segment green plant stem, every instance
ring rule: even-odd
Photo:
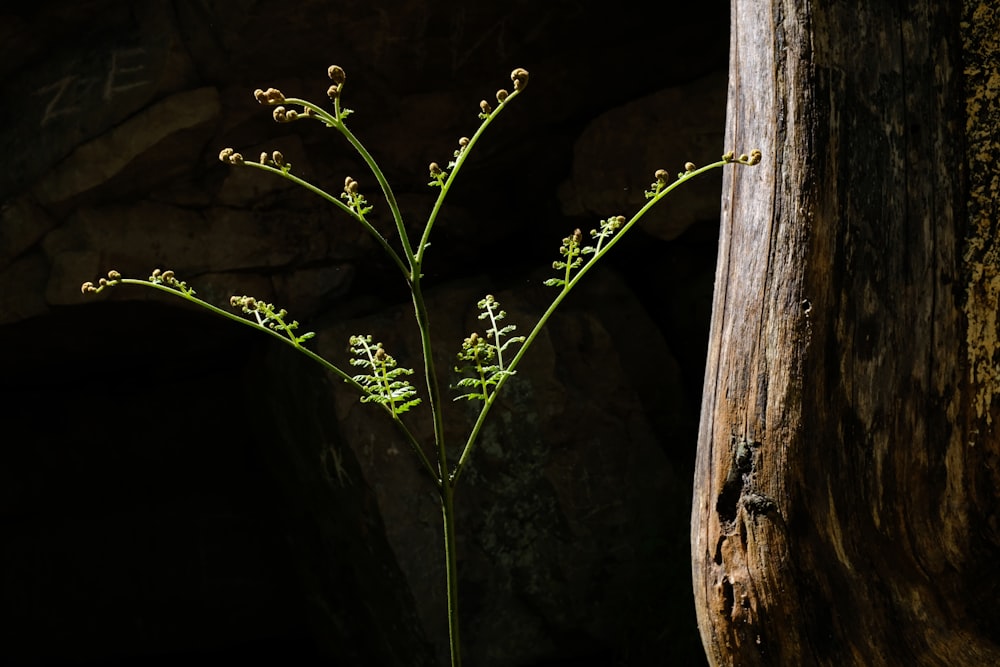
[[[468,144],[462,149],[448,175],[445,182],[441,184],[440,191],[431,212],[428,217],[417,251],[417,261],[421,264],[426,249],[429,245],[430,234],[439,213],[449,190],[471,150],[487,128],[500,113],[506,107],[520,94],[521,90],[516,90],[510,93],[504,102],[497,105],[483,121],[469,140]]]
[[[409,281],[413,279],[411,273],[415,263],[415,258],[396,198],[386,177],[371,154],[362,143],[349,129],[343,120],[344,115],[341,110],[339,95],[334,100],[336,114],[332,115],[320,106],[301,98],[286,98],[284,103],[301,105],[312,112],[311,117],[339,131],[362,158],[378,182],[392,215],[407,262],[411,266],[411,271],[403,270]],[[397,262],[403,269],[403,263],[397,258]],[[349,210],[353,217],[360,218]],[[390,251],[392,255],[396,255],[395,251]]]
[[[314,192],[335,203],[361,221],[393,258],[406,277],[410,287],[415,316],[420,336],[429,406],[433,420],[434,439],[438,457],[438,474],[434,474],[422,450],[409,433],[411,445],[417,451],[422,463],[436,482],[440,495],[445,558],[450,656],[451,667],[461,667],[461,651],[458,609],[458,578],[455,530],[454,485],[451,481],[445,439],[440,389],[434,364],[428,312],[421,288],[422,264],[430,232],[445,197],[468,153],[477,139],[504,105],[499,105],[480,126],[458,157],[441,190],[429,217],[415,255],[409,240],[397,202],[385,176],[363,144],[350,131],[342,121],[338,97],[335,101],[335,118],[303,100],[292,99],[288,102],[302,104],[316,112],[324,122],[340,131],[364,160],[379,183],[396,225],[409,270],[404,267],[403,263],[381,235],[362,218],[320,189],[311,187],[300,179],[292,178]],[[508,96],[507,103],[517,94]],[[291,176],[282,170],[282,175]]]
[[[361,224],[364,228],[379,244],[386,253],[395,263],[403,275],[409,279],[411,271],[388,241],[364,216],[360,215],[331,194],[285,169],[276,168],[268,165],[247,161],[243,165],[274,173],[310,191],[338,207]]]
[[[434,439],[438,450],[439,468],[438,474],[432,476],[440,487],[449,476],[445,447],[443,418],[439,385],[433,360],[429,318],[421,287],[421,273],[422,253],[425,243],[421,242],[418,255],[414,254],[397,201],[384,174],[370,153],[342,121],[338,98],[334,100],[336,116],[332,116],[319,107],[299,98],[288,98],[287,102],[301,105],[312,110],[319,120],[340,131],[365,162],[381,187],[385,200],[391,211],[409,268],[403,268],[402,261],[395,253],[391,252],[397,264],[401,267],[410,287],[415,315],[420,335],[426,385],[428,390],[428,402],[433,419]],[[481,132],[483,127],[489,123],[484,122],[476,136]],[[356,219],[361,217],[348,209]],[[380,239],[385,239],[375,232]],[[389,247],[386,242],[382,247]]]
[[[503,362],[503,352],[500,337],[500,332],[492,305],[487,302],[486,309],[491,325],[491,331],[493,335],[494,342],[493,342],[495,351],[497,356],[497,365],[501,371],[505,370]]]
[[[477,351],[475,358],[476,366],[480,379],[480,383],[484,397],[489,395],[489,386],[480,355]]]
[[[365,163],[382,190],[382,194],[392,213],[392,218],[396,225],[396,230],[406,258],[412,268],[414,264],[413,246],[410,245],[410,239],[403,224],[403,216],[387,179],[375,160],[358,138],[347,128],[340,110],[340,96],[334,100],[335,118],[325,111],[311,102],[297,98],[290,98],[286,101],[295,104],[299,104],[313,111],[321,121],[334,128],[344,136]]]
[[[445,485],[449,475],[449,468],[445,443],[445,435],[440,388],[436,373],[433,357],[429,317],[426,305],[423,297],[419,273],[411,283],[412,302],[420,336],[424,368],[425,380],[428,392],[428,401],[433,421],[434,440],[438,455],[438,474],[434,476],[439,485]]]
[[[429,245],[429,235],[448,192],[467,156],[485,130],[502,109],[514,99],[520,91],[515,91],[485,118],[457,158],[446,180],[442,183],[438,197],[429,215],[415,256],[407,249],[407,257],[411,265],[410,283],[414,310],[420,334],[425,377],[433,423],[435,445],[438,451],[439,476],[437,480],[443,494],[448,496],[446,503],[443,495],[443,508],[447,548],[454,550],[453,539],[448,540],[447,535],[449,530],[454,533],[453,501],[450,495],[444,493],[451,477],[447,456],[440,389],[433,359],[429,319],[421,288],[422,266],[425,252]],[[458,647],[458,617],[449,609],[449,629],[452,640],[453,665],[459,664]],[[448,568],[448,584],[450,607],[453,595],[457,607],[457,572],[453,572],[455,555],[450,553]],[[379,168],[359,144],[352,143],[370,164],[374,172]],[[396,214],[395,200],[389,201],[391,193],[387,193],[387,200]],[[406,238],[402,221],[398,219],[400,234]]]
[[[402,217],[399,207],[393,192],[385,176],[374,159],[364,146],[346,126],[342,121],[335,126],[345,137],[366,163],[379,184],[393,217],[405,256],[413,272],[417,269],[417,263]],[[412,272],[407,275],[411,281],[415,278]]]
[[[440,486],[441,492],[442,522],[446,564],[446,585],[448,601],[447,605],[450,651],[450,661],[451,667],[461,667],[461,650],[458,609],[458,575],[456,541],[454,498],[455,486],[453,482],[445,478]]]
[[[598,261],[617,244],[620,239],[658,202],[675,189],[695,176],[732,163],[726,160],[720,160],[684,174],[679,178],[660,190],[637,212],[631,218],[606,244],[597,249],[571,279],[567,281],[525,339],[508,366],[509,373],[502,376],[498,381],[493,391],[485,401],[458,460],[451,474],[450,481],[456,484],[469,459],[487,416],[506,381],[512,376],[517,366],[552,315],[570,292]]]

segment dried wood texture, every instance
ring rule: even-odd
[[[733,0],[727,148],[763,150],[764,162],[754,169],[730,170],[727,175],[711,338],[699,438],[692,523],[693,577],[700,630],[712,665],[1000,665],[1000,612],[995,564],[1000,560],[997,335],[998,257],[996,188],[997,86],[996,14],[985,3],[941,3],[925,0],[891,3]],[[994,192],[973,200],[969,185],[978,179]],[[975,128],[987,146],[965,145]]]

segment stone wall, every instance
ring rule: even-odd
[[[8,101],[2,132],[9,167],[0,176],[0,376],[5,422],[22,437],[5,439],[0,474],[12,536],[5,554],[7,624],[18,631],[0,655],[18,664],[204,651],[291,652],[354,664],[431,664],[445,637],[437,515],[430,489],[391,430],[342,388],[286,360],[267,341],[140,290],[83,298],[79,286],[113,269],[144,278],[153,267],[172,268],[204,297],[223,306],[233,293],[273,300],[318,335],[315,349],[343,360],[349,334],[370,331],[404,361],[416,357],[404,284],[369,237],[324,202],[284,181],[219,163],[218,150],[231,145],[248,155],[279,148],[302,176],[326,185],[354,176],[377,207],[377,188],[346,143],[314,122],[276,125],[250,92],[264,86],[321,102],[332,62],[348,70],[343,103],[356,111],[348,123],[386,169],[407,219],[421,221],[437,194],[426,187],[428,162],[447,162],[458,138],[476,129],[479,100],[506,86],[513,66],[530,69],[531,87],[489,131],[461,176],[433,239],[426,279],[443,369],[475,323],[475,300],[494,292],[523,331],[546,307],[545,272],[566,232],[639,207],[654,170],[713,160],[722,152],[728,3],[607,9],[602,3],[340,2],[95,2],[38,2],[0,17],[0,88]],[[705,179],[665,204],[574,297],[533,351],[487,430],[459,495],[462,607],[469,664],[489,665],[697,663],[701,659],[691,600],[687,543],[690,478],[714,260],[719,180]],[[470,418],[457,403],[451,415],[455,442]],[[388,234],[392,223],[382,206],[371,219]],[[331,406],[314,424],[301,405]]]

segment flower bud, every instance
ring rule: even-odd
[[[328,76],[333,82],[339,86],[346,81],[346,74],[344,69],[336,65],[331,65],[328,69]]]
[[[515,68],[511,74],[511,79],[514,85],[515,91],[522,91],[527,85],[529,76],[528,71],[522,68]]]
[[[231,148],[224,148],[219,155],[219,159],[224,162],[231,164],[242,164],[242,155],[236,152]]]
[[[283,94],[280,90],[273,88],[269,88],[265,91],[261,91],[261,96],[257,97],[257,91],[253,94],[260,102],[262,97],[264,102],[271,105],[284,103],[285,99]]]

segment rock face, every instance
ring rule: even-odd
[[[719,145],[718,129],[725,123],[726,88],[726,72],[716,71],[693,82],[663,90],[605,113],[590,124],[575,143],[572,175],[560,188],[560,199],[564,214],[571,216],[585,215],[598,218],[638,210],[645,202],[644,191],[649,189],[651,180],[647,175],[664,166],[675,172],[683,171],[682,165],[691,159],[687,155],[716,158],[714,149]],[[711,218],[718,209],[721,173],[715,172],[677,191],[671,198],[669,205],[654,209],[643,221],[643,230],[658,238],[671,241],[691,225]],[[646,168],[640,173],[622,170],[619,163],[608,159],[617,153]]]
[[[250,156],[279,148],[300,175],[334,192],[351,175],[374,205],[372,223],[392,238],[393,225],[373,179],[349,146],[316,123],[275,124],[250,93],[259,86],[323,102],[332,61],[349,71],[343,102],[357,112],[348,122],[388,174],[405,217],[416,230],[437,196],[426,184],[429,161],[447,162],[460,137],[475,130],[479,99],[492,97],[515,65],[531,70],[531,88],[493,125],[464,170],[435,229],[426,278],[442,372],[451,368],[457,344],[477,326],[475,302],[493,292],[525,333],[553,297],[541,284],[566,232],[638,207],[657,167],[679,172],[684,161],[707,162],[722,154],[728,3],[607,11],[600,3],[342,3],[302,2],[290,7],[258,2],[38,2],[0,20],[0,90],[20,105],[1,128],[10,166],[0,178],[0,388],[8,425],[29,434],[0,461],[13,530],[3,569],[20,581],[6,609],[17,639],[0,648],[0,661],[35,662],[219,651],[260,655],[262,640],[286,656],[292,643],[336,664],[430,665],[442,660],[446,635],[438,509],[428,483],[393,430],[349,392],[221,320],[212,325],[148,291],[117,288],[105,297],[82,299],[79,285],[115,269],[137,278],[170,267],[208,300],[225,307],[231,295],[250,294],[286,308],[317,335],[315,349],[342,363],[350,334],[369,332],[410,365],[419,357],[404,282],[371,238],[327,203],[281,179],[220,163],[218,152],[229,145]],[[458,494],[462,616],[468,664],[491,666],[562,664],[697,664],[702,659],[691,602],[687,541],[690,479],[707,308],[719,202],[708,182],[646,221],[583,286],[541,336],[488,425]],[[465,441],[471,405],[449,405],[450,442]],[[120,622],[124,609],[141,608],[127,642],[99,629]],[[194,604],[226,618],[213,633],[212,614],[182,616]],[[67,554],[76,541],[85,544],[75,577]],[[99,594],[89,625],[72,624]],[[43,638],[61,638],[63,649],[37,649]],[[40,409],[52,412],[43,425],[26,421]],[[427,436],[431,428],[418,412],[413,428]]]
[[[616,320],[629,319],[628,329],[643,341],[642,357],[659,388],[649,393],[662,412],[678,418],[681,407],[669,399],[680,390],[678,369],[632,294],[607,271],[581,292],[576,306],[556,317],[542,333],[481,437],[476,456],[458,491],[463,603],[469,664],[490,665],[532,664],[558,656],[614,655],[612,647],[633,643],[633,657],[654,660],[673,651],[661,632],[675,621],[676,609],[662,601],[682,597],[688,582],[674,580],[667,572],[684,566],[687,557],[672,531],[686,521],[689,481],[678,476],[657,439],[624,370],[637,350]],[[352,391],[337,391],[337,412],[343,441],[349,443],[376,495],[389,537],[416,597],[418,609],[432,636],[446,637],[439,523],[440,511],[427,480],[416,469],[405,445],[388,422],[371,420],[371,407],[360,404]],[[318,345],[332,357],[343,354],[344,342],[352,334],[375,332],[391,355],[414,360],[420,349],[405,306],[331,327],[322,334]],[[484,294],[486,280],[471,280],[434,290],[428,304],[442,340],[459,341],[473,331],[483,334],[475,304]],[[527,333],[554,294],[534,279],[529,286],[495,294],[519,332]],[[456,457],[477,412],[465,401],[450,406],[449,433]],[[438,366],[451,368],[457,344],[442,349]],[[431,424],[417,421],[426,440]]]

